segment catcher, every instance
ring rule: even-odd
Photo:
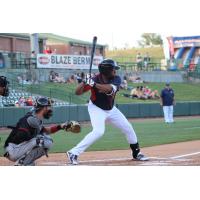
[[[45,97],[40,97],[36,99],[33,111],[28,113],[18,121],[16,127],[12,127],[11,126],[12,130],[6,141],[4,146],[5,150],[4,156],[15,163],[15,165],[20,166],[18,165],[27,166],[35,165],[35,161],[44,155],[48,156],[47,154],[48,150],[52,147],[53,141],[49,134],[53,134],[62,129],[76,133],[80,132],[80,123],[72,121],[68,123],[64,123],[59,125],[55,125],[50,127],[43,127],[43,119],[49,119],[52,115],[53,111],[52,110],[52,101]]]
[[[9,91],[8,87],[9,83],[6,78],[5,76],[0,76],[0,96],[8,96],[9,95]]]

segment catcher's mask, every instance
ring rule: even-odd
[[[34,107],[36,112],[38,112],[45,108],[46,108],[46,109],[43,116],[44,116],[45,119],[49,119],[52,116],[53,112],[51,106],[52,108],[53,101],[51,99],[44,97],[38,97],[35,102],[35,103]]]
[[[98,66],[99,72],[105,76],[109,78],[112,78],[113,76],[112,72],[114,71],[112,70],[116,70],[120,69],[120,65],[119,67],[118,65],[114,60],[110,59],[104,59]]]
[[[5,76],[0,76],[0,87],[3,88],[3,91],[1,95],[4,96],[8,96],[9,94],[9,90],[8,86],[9,84],[9,80],[8,82]]]

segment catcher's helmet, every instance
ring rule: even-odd
[[[35,102],[34,108],[37,110],[38,110],[44,107],[51,106],[52,106],[52,102],[53,104],[52,100],[46,97],[38,97]]]
[[[104,59],[98,66],[99,72],[105,75],[111,74],[110,73],[113,69],[117,70],[120,69],[120,68],[114,60],[110,59]]]

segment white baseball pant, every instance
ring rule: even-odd
[[[137,143],[137,137],[134,130],[132,126],[126,118],[115,106],[110,110],[104,110],[100,108],[95,105],[90,101],[88,107],[88,111],[90,116],[91,122],[93,129],[90,133],[86,135],[82,141],[69,151],[73,154],[78,155],[79,155],[83,152],[91,145],[97,140],[101,137],[102,137],[105,131],[105,122],[108,122],[112,124],[116,127],[120,129],[125,136],[129,144],[133,144]]]
[[[174,122],[173,117],[173,105],[169,106],[163,106],[163,110],[165,122],[168,123],[173,123]]]

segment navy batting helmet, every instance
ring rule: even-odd
[[[114,60],[110,59],[104,59],[98,66],[99,72],[107,76],[110,74],[113,69],[117,70],[120,69],[120,68]]]

